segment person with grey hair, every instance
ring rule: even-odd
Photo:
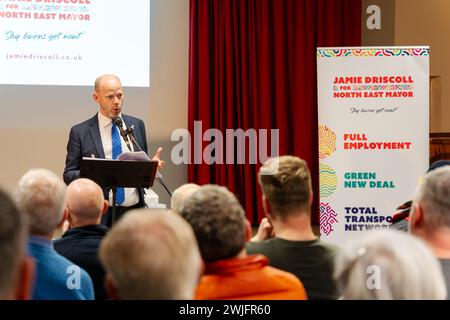
[[[409,223],[409,229],[411,233],[419,237],[427,243],[432,249],[436,257],[439,258],[446,282],[447,288],[450,291],[450,167],[449,165],[436,169],[428,173],[422,178],[413,201]],[[447,298],[449,300],[450,294]]]
[[[441,300],[446,298],[446,288],[440,265],[427,245],[419,239],[403,232],[392,230],[385,230],[366,233],[356,240],[349,243],[337,260],[335,276],[342,293],[342,299],[351,300]]]
[[[17,205],[27,216],[30,222],[29,227],[30,235],[28,245],[28,251],[35,258],[37,267],[37,275],[32,299],[61,299],[65,300],[94,299],[94,294],[92,281],[87,272],[57,253],[54,249],[51,241],[53,232],[65,219],[67,212],[65,204],[66,185],[55,173],[45,169],[31,169],[23,175],[19,182],[14,194]]]
[[[196,191],[201,188],[200,187],[200,186],[196,184],[192,183],[187,183],[189,184],[184,184],[179,187],[175,190],[174,191],[171,198],[171,209],[173,212],[180,213],[183,205],[186,200]]]
[[[101,241],[108,231],[107,227],[101,224],[101,218],[108,210],[108,201],[104,200],[102,188],[94,181],[84,178],[79,178],[70,183],[66,192],[66,205],[68,212],[68,220],[70,225],[70,229],[64,233],[61,239],[54,241],[55,250],[60,254],[87,271],[93,281],[96,300],[103,300],[108,298],[104,287],[104,279],[105,273],[98,257],[98,251]]]
[[[202,263],[196,240],[192,230],[188,223],[177,214],[165,209],[152,210],[142,209],[136,209],[130,211],[115,225],[101,243],[100,252],[100,259],[106,270],[105,286],[110,296],[114,299],[179,300],[192,299],[196,285],[202,270]]]
[[[392,217],[390,228],[399,230],[407,232],[408,231],[410,215],[412,205],[412,201],[410,200],[405,202],[398,207],[396,209]],[[430,165],[426,173],[426,174],[431,172],[439,168],[450,165],[450,160],[437,160]]]
[[[0,264],[0,300],[10,300],[14,299],[25,300],[31,297],[35,266],[33,259],[26,254],[26,245],[27,223],[25,215],[18,209],[9,195],[0,189],[0,256],[2,260]]]
[[[212,185],[204,185],[197,191],[184,203],[181,214],[192,226],[199,245],[201,254],[205,264],[205,273],[202,277],[196,291],[196,299],[202,300],[211,299],[278,299],[303,300],[307,298],[305,290],[299,279],[292,274],[269,266],[267,257],[260,255],[246,255],[245,243],[250,239],[251,230],[243,209],[236,197],[224,187]]]

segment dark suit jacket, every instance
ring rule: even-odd
[[[54,248],[57,252],[85,270],[91,277],[93,282],[95,294],[95,298],[102,300],[108,298],[104,286],[104,282],[105,272],[99,260],[98,252],[100,243],[104,236],[106,235],[108,228],[102,225],[89,225],[70,229],[61,237],[63,238],[54,241]]]
[[[93,155],[97,158],[105,158],[105,155],[102,144],[97,113],[94,117],[72,127],[70,132],[69,139],[67,146],[67,152],[66,163],[64,171],[64,181],[67,184],[80,177],[80,169],[81,159],[84,157],[90,157]],[[136,141],[145,153],[147,153],[147,144],[145,126],[143,121],[135,117],[124,115],[122,113],[122,118],[128,129],[129,128],[134,125],[134,133]],[[143,205],[143,190],[139,188],[139,195],[141,204]],[[108,199],[108,193],[106,189],[104,191],[105,199]],[[140,150],[135,146],[134,146],[135,150]]]

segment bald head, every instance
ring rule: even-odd
[[[83,178],[74,180],[68,187],[66,194],[67,199],[66,201],[72,226],[80,226],[94,224],[99,224],[103,213],[107,208],[107,202],[104,198],[102,189],[97,184],[91,180]]]
[[[200,187],[200,186],[196,184],[191,183],[182,185],[176,189],[173,193],[171,200],[171,208],[173,212],[175,212],[180,213],[183,205],[186,200],[196,191],[201,188]]]
[[[121,82],[120,80],[116,75],[110,74],[106,74],[99,76],[95,81],[95,91],[98,93],[103,84],[104,84],[108,82],[118,82],[121,86]]]

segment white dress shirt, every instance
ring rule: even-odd
[[[101,139],[104,152],[106,159],[112,159],[112,133],[111,135],[112,127],[112,120],[99,112],[98,113],[98,119]],[[139,196],[137,188],[124,188],[125,194],[125,199],[122,205],[127,207],[135,205],[139,202]],[[129,151],[127,146],[122,136],[120,136],[122,147],[122,152],[126,152]],[[112,191],[110,191],[109,196],[109,201],[110,207],[112,204]],[[123,128],[127,129],[125,124],[122,120]],[[130,143],[132,150],[130,151],[134,151],[133,145],[134,144]]]

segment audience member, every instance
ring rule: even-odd
[[[247,245],[248,253],[260,253],[268,257],[271,266],[293,273],[303,282],[309,299],[338,299],[337,287],[333,279],[334,263],[337,252],[337,248],[318,239],[314,234],[311,227],[311,216],[312,190],[310,173],[306,162],[298,157],[290,156],[283,156],[270,159],[261,167],[259,174],[259,182],[262,192],[262,201],[267,219],[263,219],[257,234]]]
[[[182,185],[175,190],[172,195],[171,200],[171,209],[173,212],[180,213],[182,208],[182,206],[187,199],[196,191],[200,188],[200,186],[196,184],[190,183]]]
[[[201,279],[196,291],[196,299],[307,299],[302,283],[294,275],[268,266],[268,259],[262,255],[247,255],[245,248],[245,243],[250,237],[250,226],[245,217],[244,211],[235,196],[223,187],[208,185],[202,187],[197,191],[184,203],[181,214],[192,226],[197,239],[202,257],[205,263],[205,274]]]
[[[156,210],[136,209],[129,212],[114,226],[109,234],[104,239],[100,248],[100,259],[107,273],[105,282],[108,293],[114,299],[192,299],[197,282],[201,273],[202,264],[200,255],[195,237],[189,224],[178,215],[167,210]]]
[[[27,222],[26,218],[23,213],[19,211],[8,194],[0,189],[0,256],[2,260],[0,264],[0,300],[9,300],[16,299],[23,300],[31,298],[35,265],[33,259],[26,255],[26,246]]]
[[[35,258],[37,267],[37,275],[32,299],[93,299],[94,295],[92,281],[85,271],[57,253],[54,249],[51,241],[54,230],[64,221],[66,212],[65,205],[65,195],[66,187],[63,181],[52,172],[44,169],[31,169],[20,180],[15,193],[15,198],[19,208],[28,216],[30,223],[30,234],[28,245],[29,252]]]
[[[66,219],[65,219],[62,224],[58,225],[57,229],[55,229],[52,236],[52,240],[56,240],[60,239],[65,232],[70,229],[70,224],[68,220]]]
[[[337,260],[336,271],[336,278],[342,293],[342,299],[353,300],[357,299],[366,300],[397,300],[444,299],[446,295],[446,288],[440,265],[427,245],[420,240],[406,233],[393,230],[384,230],[367,233],[363,235],[356,241],[352,241]]]
[[[107,295],[104,286],[104,279],[105,273],[98,257],[98,251],[102,238],[106,235],[108,228],[101,224],[102,215],[106,213],[108,209],[108,201],[104,200],[103,191],[96,183],[88,179],[83,178],[79,178],[70,183],[66,192],[66,205],[68,212],[68,220],[70,229],[64,233],[61,239],[54,241],[54,247],[57,252],[88,272],[93,281],[95,296],[96,299],[106,299]]]
[[[419,186],[413,202],[411,215],[409,223],[410,232],[423,240],[429,245],[440,262],[442,267],[448,291],[450,288],[450,166],[444,166],[426,174],[423,178]]]
[[[410,213],[412,204],[412,201],[410,200],[397,207],[393,215],[391,222],[390,228],[398,230],[408,232],[408,226],[410,217]],[[437,160],[431,164],[426,173],[428,173],[438,168],[445,166],[450,165],[450,160]]]

